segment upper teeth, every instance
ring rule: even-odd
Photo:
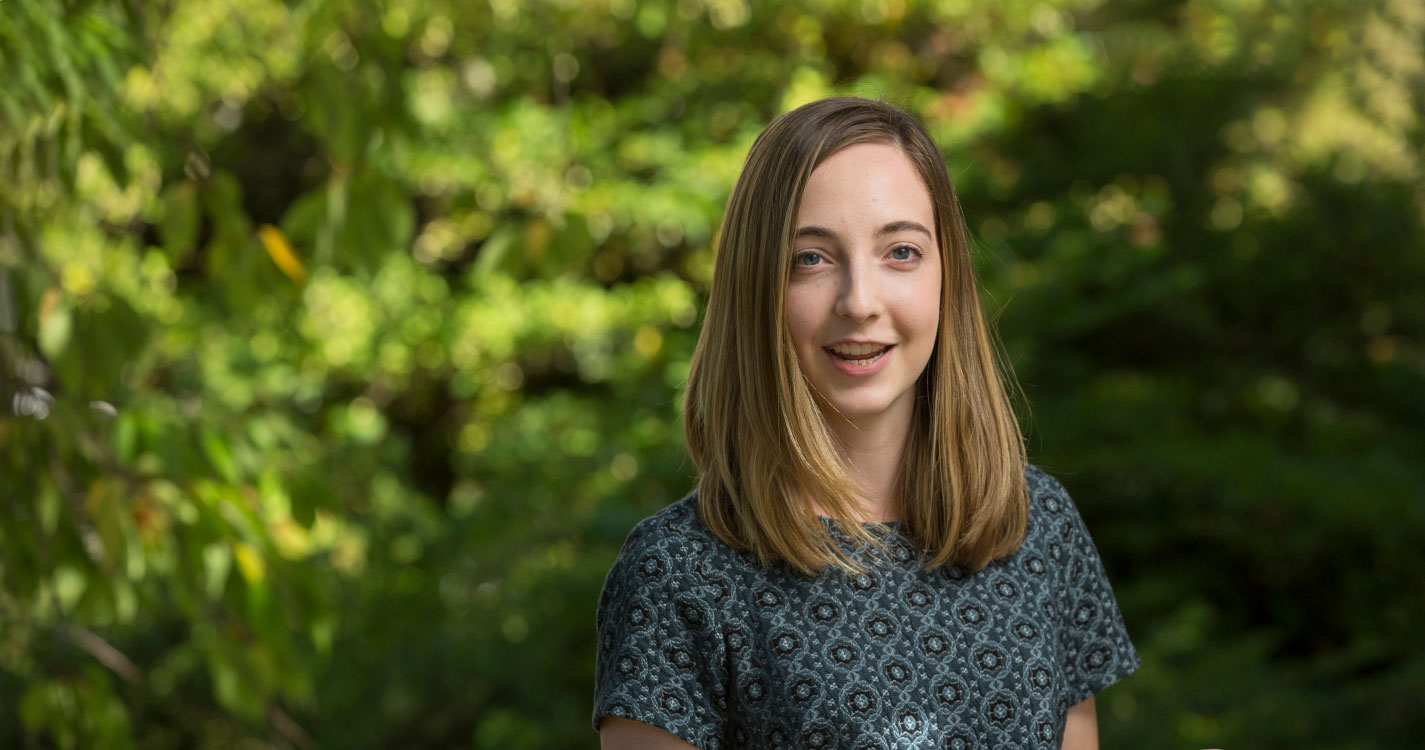
[[[877,344],[849,343],[841,343],[828,347],[833,351],[844,356],[855,357],[863,356],[875,353],[885,348],[885,345]]]

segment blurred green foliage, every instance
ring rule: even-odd
[[[1417,693],[1425,681],[1419,542],[1425,535],[1425,128],[1425,10],[1413,0],[941,0],[823,0],[795,5],[723,0],[420,1],[266,0],[0,0],[0,549],[0,745],[7,747],[589,747],[594,609],[601,580],[630,525],[691,487],[678,409],[721,208],[752,138],[776,113],[836,91],[887,98],[921,115],[946,153],[966,205],[988,298],[1030,402],[1032,458],[1064,479],[1093,528],[1145,666],[1099,699],[1104,746],[1403,746],[1425,734]]]

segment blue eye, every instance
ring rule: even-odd
[[[805,267],[811,267],[820,264],[822,259],[820,255],[810,252],[805,252],[795,256],[793,260],[794,265]]]
[[[919,251],[913,247],[906,245],[894,247],[890,253],[891,258],[898,261],[904,261],[913,259],[922,255]]]

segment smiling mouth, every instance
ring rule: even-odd
[[[874,348],[862,346],[842,347],[823,347],[825,351],[834,358],[856,366],[866,366],[872,364],[881,358],[892,349],[892,345],[887,345]]]

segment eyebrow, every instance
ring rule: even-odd
[[[933,239],[934,235],[928,228],[918,222],[906,220],[901,220],[888,223],[879,228],[874,235],[878,237],[909,231],[919,232]],[[809,237],[831,239],[837,239],[837,233],[828,228],[814,225],[799,227],[795,236],[799,238],[804,237]]]

